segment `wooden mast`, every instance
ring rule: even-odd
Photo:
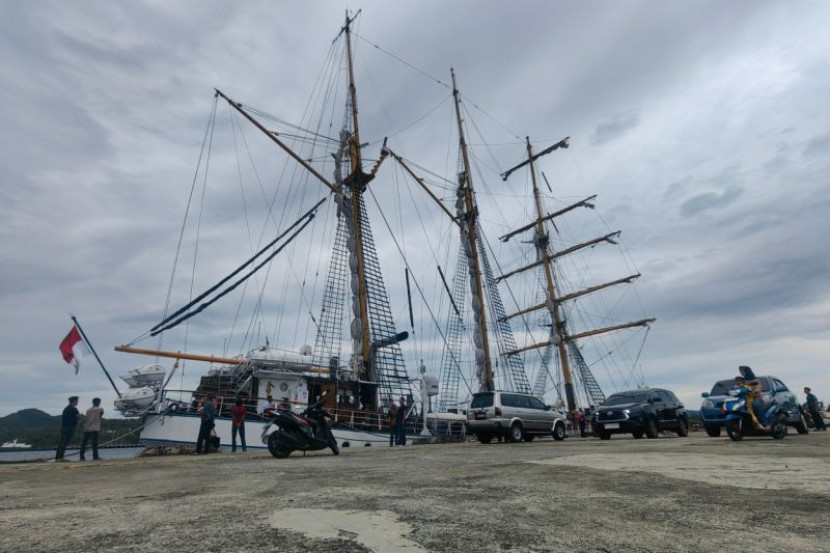
[[[477,208],[474,201],[471,170],[460,109],[460,97],[456,82],[456,78],[453,68],[451,73],[457,123],[459,135],[459,145],[462,155],[464,167],[464,176],[461,184],[464,196],[466,220],[461,223],[466,226],[466,231],[469,248],[469,254],[473,264],[474,290],[480,301],[479,311],[482,348],[484,356],[484,361],[480,378],[482,391],[495,391],[495,385],[487,329],[487,319],[484,298],[480,261],[478,253],[476,224],[477,218]]]
[[[361,148],[359,130],[357,98],[352,53],[350,25],[354,18],[350,19],[347,11],[345,25],[342,30],[345,34],[346,41],[349,75],[349,91],[352,115],[352,133],[349,139],[349,154],[351,166],[351,172],[345,182],[350,191],[350,202],[353,216],[354,226],[355,255],[357,262],[358,292],[358,301],[362,328],[360,349],[361,361],[361,371],[372,381],[377,381],[376,375],[368,374],[370,367],[371,343],[368,298],[365,275],[365,263],[363,249],[363,225],[360,204],[360,199],[365,186],[373,179],[374,171],[370,174],[364,173],[362,167]]]
[[[526,137],[526,145],[533,189],[534,201],[537,215],[536,220],[536,237],[534,241],[544,270],[546,286],[546,293],[549,303],[548,308],[552,317],[553,325],[553,331],[557,337],[556,344],[561,364],[567,404],[569,412],[573,412],[577,409],[573,381],[566,346],[566,337],[559,306],[557,302],[557,291],[553,276],[548,248],[548,239],[543,220],[544,213],[542,207],[541,196],[537,181],[532,146],[528,137]]]

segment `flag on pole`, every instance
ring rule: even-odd
[[[80,358],[91,353],[81,336],[77,326],[73,326],[73,328],[61,342],[59,348],[65,361],[75,367],[75,374],[78,375],[80,363]]]

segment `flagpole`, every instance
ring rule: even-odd
[[[78,321],[75,316],[70,314],[71,318],[78,329],[82,337],[92,352],[102,369],[115,391],[119,398],[121,398],[121,395],[110,375],[105,367],[91,343],[87,337]]]

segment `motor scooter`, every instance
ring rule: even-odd
[[[774,401],[767,403],[758,402],[755,409],[755,413],[760,423],[768,429],[756,428],[747,407],[747,401],[753,401],[749,390],[743,387],[732,388],[728,393],[731,398],[724,401],[722,409],[726,416],[726,432],[732,441],[739,441],[748,435],[769,435],[776,439],[783,439],[787,434],[788,429],[785,414]]]
[[[286,408],[268,409],[264,414],[271,418],[263,429],[261,437],[263,443],[267,445],[269,451],[274,457],[282,459],[288,457],[291,452],[298,450],[305,452],[330,448],[335,455],[339,455],[339,448],[331,430],[332,415],[322,407],[324,399],[322,398],[309,406],[299,415]],[[273,431],[269,432],[274,427]]]

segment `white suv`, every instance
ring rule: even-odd
[[[468,425],[481,443],[490,443],[494,437],[504,437],[510,442],[531,441],[537,436],[550,435],[557,440],[563,440],[566,435],[565,416],[544,403],[540,398],[529,394],[503,391],[474,393],[468,413]]]

